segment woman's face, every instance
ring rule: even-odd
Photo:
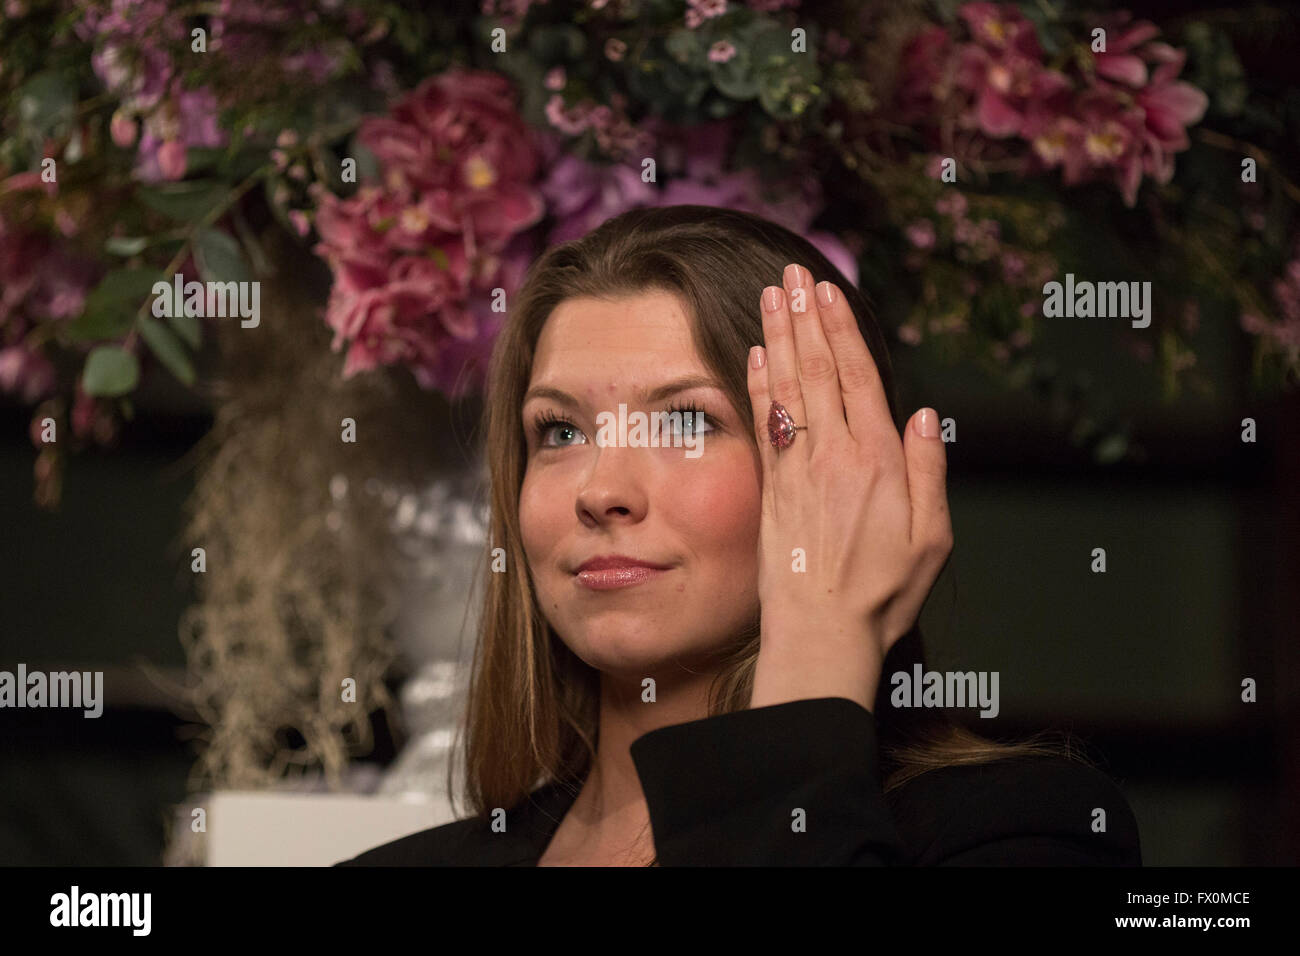
[[[612,301],[583,298],[566,300],[554,309],[541,332],[522,412],[529,453],[519,503],[523,544],[541,607],[552,627],[576,655],[597,670],[640,680],[665,662],[698,663],[739,632],[757,613],[757,557],[761,472],[748,411],[741,418],[695,350],[683,306],[674,294],[655,292]],[[656,430],[653,412],[702,411],[707,420]],[[653,564],[656,569],[619,569],[619,556]],[[597,558],[613,558],[607,570],[579,568]],[[646,433],[635,427],[639,413],[652,423]],[[624,405],[625,437],[619,435],[620,404]]]

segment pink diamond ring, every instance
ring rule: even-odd
[[[795,432],[799,430],[806,430],[807,426],[797,426],[787,411],[780,403],[772,402],[768,419],[768,431],[770,440],[773,446],[779,450],[790,446],[795,438]]]

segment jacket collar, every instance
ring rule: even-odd
[[[521,866],[535,866],[552,839],[565,815],[577,798],[577,790],[558,782],[552,782],[531,793],[508,814],[508,834],[485,833],[483,849],[494,865]]]

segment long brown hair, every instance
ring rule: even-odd
[[[661,290],[680,295],[690,320],[695,348],[723,386],[742,421],[750,421],[745,362],[750,347],[763,341],[757,304],[764,285],[779,284],[785,264],[796,261],[843,290],[879,369],[896,423],[899,419],[895,380],[885,340],[865,296],[808,241],[786,228],[745,212],[694,205],[634,209],[609,220],[582,238],[553,247],[532,264],[494,349],[487,394],[486,458],[490,475],[490,548],[503,548],[507,573],[483,572],[484,600],[467,704],[464,744],[465,794],[475,815],[514,806],[539,785],[559,780],[577,791],[590,768],[597,743],[599,673],[572,653],[552,630],[538,606],[521,541],[518,501],[527,461],[521,404],[529,383],[536,344],[546,319],[563,300],[579,297],[614,298]],[[889,682],[882,678],[874,709],[886,792],[928,769],[1027,755],[1070,753],[1069,747],[1042,743],[1043,735],[1015,744],[998,743],[968,731],[942,710],[893,708],[889,703]],[[757,627],[738,637],[710,690],[710,716],[748,708],[758,647]],[[925,660],[919,629],[915,628],[888,653],[882,675],[909,669]]]

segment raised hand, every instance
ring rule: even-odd
[[[846,697],[872,709],[885,653],[913,625],[953,546],[946,492],[946,455],[935,410],[923,408],[908,421],[902,441],[892,420],[878,370],[839,287],[824,281],[815,288],[808,270],[793,263],[784,270],[784,287],[767,287],[761,305],[765,346],[751,349],[748,383],[763,471],[759,569],[762,633],[751,707],[819,697]],[[782,405],[799,429],[790,445],[779,450],[768,439],[771,402]]]

